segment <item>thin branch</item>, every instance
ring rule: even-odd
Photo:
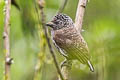
[[[42,69],[45,62],[44,57],[45,57],[45,54],[44,53],[45,53],[45,48],[46,48],[46,42],[44,42],[44,40],[45,38],[44,37],[45,35],[44,34],[43,31],[41,29],[40,30],[38,30],[38,34],[39,34],[40,42],[41,44],[40,44],[40,48],[41,49],[40,52],[38,53],[38,59],[36,65],[35,64],[34,79],[33,80],[39,80],[40,79],[41,80],[42,79],[42,70],[41,69]],[[37,4],[36,4],[36,0],[33,0],[35,6],[35,10],[36,10],[37,16],[39,21],[38,21],[40,25],[40,17],[39,17],[39,12],[38,13]],[[40,26],[38,26],[38,29]],[[43,33],[42,35],[41,33]],[[42,32],[41,31],[42,31]]]
[[[66,60],[62,62],[62,64],[61,68],[62,66],[61,71],[63,75],[64,79],[65,80],[69,80],[69,75],[72,65],[72,61],[70,60]],[[60,77],[59,80],[61,80]]]
[[[57,60],[52,47],[50,43],[50,40],[48,36],[47,31],[46,25],[45,22],[46,24],[44,11],[43,9],[44,7],[44,0],[38,0],[38,4],[41,12],[40,15],[41,13],[41,19],[42,23],[41,21],[44,32],[48,45],[49,49],[53,59],[54,63],[56,67],[57,71],[61,78],[61,80],[65,80],[64,79],[60,70],[59,67]],[[40,18],[39,19],[40,21]]]
[[[69,70],[67,66],[63,66],[61,69],[61,71],[64,77],[64,80],[68,80],[69,76],[68,77],[69,73]],[[61,80],[60,76],[59,79],[60,80]]]
[[[68,1],[69,0],[64,0],[61,2],[63,2],[60,7],[58,13],[62,13]]]
[[[39,34],[40,42],[40,52],[38,54],[38,58],[37,62],[35,66],[34,76],[34,80],[41,80],[42,78],[42,69],[45,63],[45,53],[44,55],[46,46],[47,45],[45,40],[45,36],[42,30],[40,30],[38,34]]]
[[[81,31],[82,27],[83,19],[86,6],[87,2],[87,0],[79,0],[78,7],[77,8],[75,22],[75,26],[78,31]]]
[[[5,58],[5,80],[10,80],[10,66],[12,62],[12,58],[10,58],[10,38],[9,40],[10,36],[10,32],[9,34],[10,30],[10,12],[11,0],[6,0],[5,3],[6,1],[5,8],[5,17],[4,30],[3,36],[4,44]]]

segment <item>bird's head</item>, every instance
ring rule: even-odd
[[[52,28],[54,29],[52,30],[57,30],[67,27],[73,27],[74,26],[73,22],[71,18],[65,14],[62,14],[61,13],[57,14],[57,15],[53,17],[52,21],[48,22],[46,25],[51,27]]]

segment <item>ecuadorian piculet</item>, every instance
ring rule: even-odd
[[[53,41],[53,42],[55,45],[59,50],[64,57],[68,60],[77,60],[81,62],[83,64],[87,64],[91,71],[92,71],[93,73],[94,69],[91,63],[90,58],[89,50],[87,44],[82,36],[78,30],[76,30],[74,23],[70,17],[65,14],[60,13],[58,14],[55,16],[54,16],[52,20],[45,25],[48,26],[52,28],[51,34]]]

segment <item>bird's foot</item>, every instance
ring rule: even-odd
[[[65,66],[71,68],[72,64],[72,61],[70,60],[65,59],[61,64],[61,68]]]

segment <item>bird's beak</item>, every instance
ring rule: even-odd
[[[46,26],[48,26],[52,28],[53,28],[54,24],[53,22],[50,22],[46,23]]]

